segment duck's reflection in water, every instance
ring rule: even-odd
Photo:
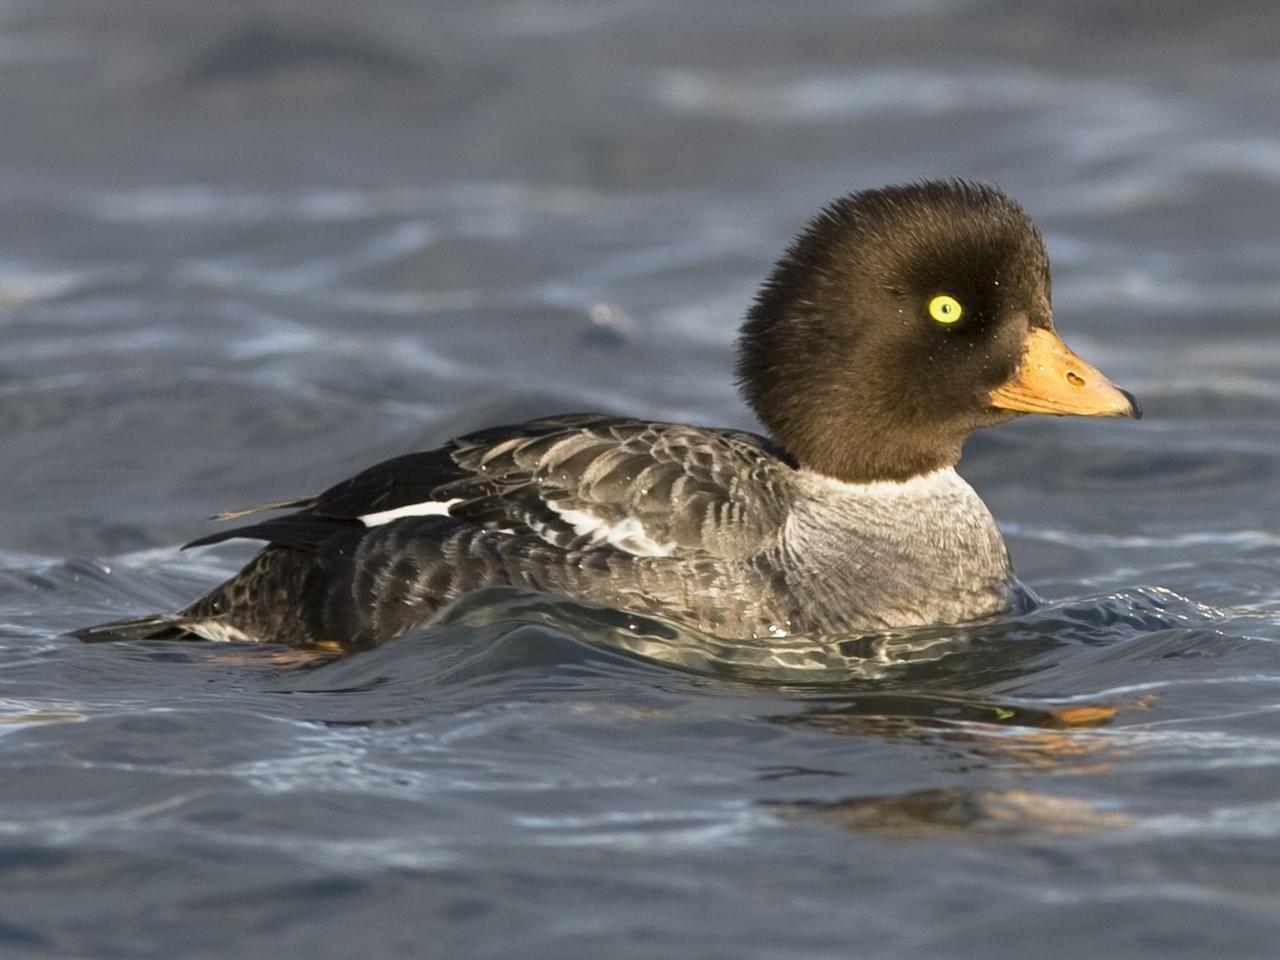
[[[1087,800],[1063,797],[1020,789],[998,790],[948,787],[922,790],[900,795],[860,797],[825,803],[793,803],[777,806],[777,812],[783,819],[820,822],[898,839],[921,839],[955,837],[1004,837],[1037,833],[1068,833],[1125,827],[1133,820],[1123,813],[1101,810]]]
[[[834,705],[824,702],[805,712],[767,718],[782,725],[843,735],[918,739],[954,752],[966,768],[978,766],[998,769],[1000,775],[1055,774],[1087,775],[1106,772],[1124,749],[1100,729],[1122,711],[1143,708],[1145,704],[1108,705],[1032,706],[996,700],[943,695],[875,692]],[[1134,822],[1128,815],[1102,808],[1088,800],[1035,791],[1022,786],[949,786],[888,795],[855,796],[836,800],[790,801],[767,805],[774,814],[786,821],[819,822],[899,839],[921,839],[963,836],[998,837],[1038,833],[1067,833],[1124,827]]]

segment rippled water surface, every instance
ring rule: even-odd
[[[1275,958],[1280,927],[1280,361],[1280,8],[1272,3],[826,2],[427,2],[199,4],[187,0],[17,1],[0,4],[0,957],[958,958]],[[806,217],[843,190],[940,174],[997,180],[1038,218],[1054,260],[1058,321],[1072,345],[1144,400],[1142,423],[1026,421],[974,438],[961,467],[1000,518],[1021,576],[1044,603],[995,623],[821,643],[712,645],[664,623],[504,589],[472,596],[427,628],[369,653],[327,660],[278,648],[192,643],[79,644],[65,630],[184,603],[237,568],[250,546],[178,553],[217,509],[323,487],[367,464],[493,422],[582,408],[750,427],[729,376],[734,329],[757,280]]]

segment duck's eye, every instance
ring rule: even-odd
[[[963,308],[959,301],[951,296],[943,294],[932,297],[928,304],[928,312],[932,319],[938,323],[945,325],[951,325],[960,320],[964,312]]]

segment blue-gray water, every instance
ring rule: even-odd
[[[0,8],[0,957],[947,958],[1275,958],[1280,928],[1280,6],[1256,3],[810,2],[699,0],[202,4],[186,0],[13,0]],[[486,424],[554,411],[593,409],[750,427],[729,376],[733,331],[758,279],[806,217],[843,190],[941,174],[999,181],[1047,231],[1060,329],[1074,347],[1145,402],[1142,423],[1027,421],[975,438],[961,467],[1001,520],[1021,576],[1047,602],[1037,611],[993,625],[809,651],[689,650],[657,625],[638,633],[607,611],[501,591],[466,602],[433,628],[349,659],[304,662],[278,649],[194,643],[77,644],[63,630],[182,603],[235,569],[250,547],[178,553],[215,510],[323,487],[370,463]]]

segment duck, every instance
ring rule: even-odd
[[[471,432],[434,449],[387,459],[321,492],[226,512],[214,519],[250,521],[192,540],[188,548],[247,538],[266,544],[236,575],[178,611],[117,621],[84,631],[81,639],[187,637],[359,650],[380,645],[426,623],[461,596],[485,587],[510,586],[670,620],[723,639],[848,635],[984,619],[1009,611],[1019,588],[1002,535],[989,509],[955,468],[969,435],[1027,414],[1140,418],[1137,400],[1068,348],[1054,328],[1049,260],[1040,232],[1023,208],[993,185],[966,180],[930,180],[852,192],[826,205],[784,250],[747,311],[738,339],[736,382],[766,434],[592,413],[553,416]]]

